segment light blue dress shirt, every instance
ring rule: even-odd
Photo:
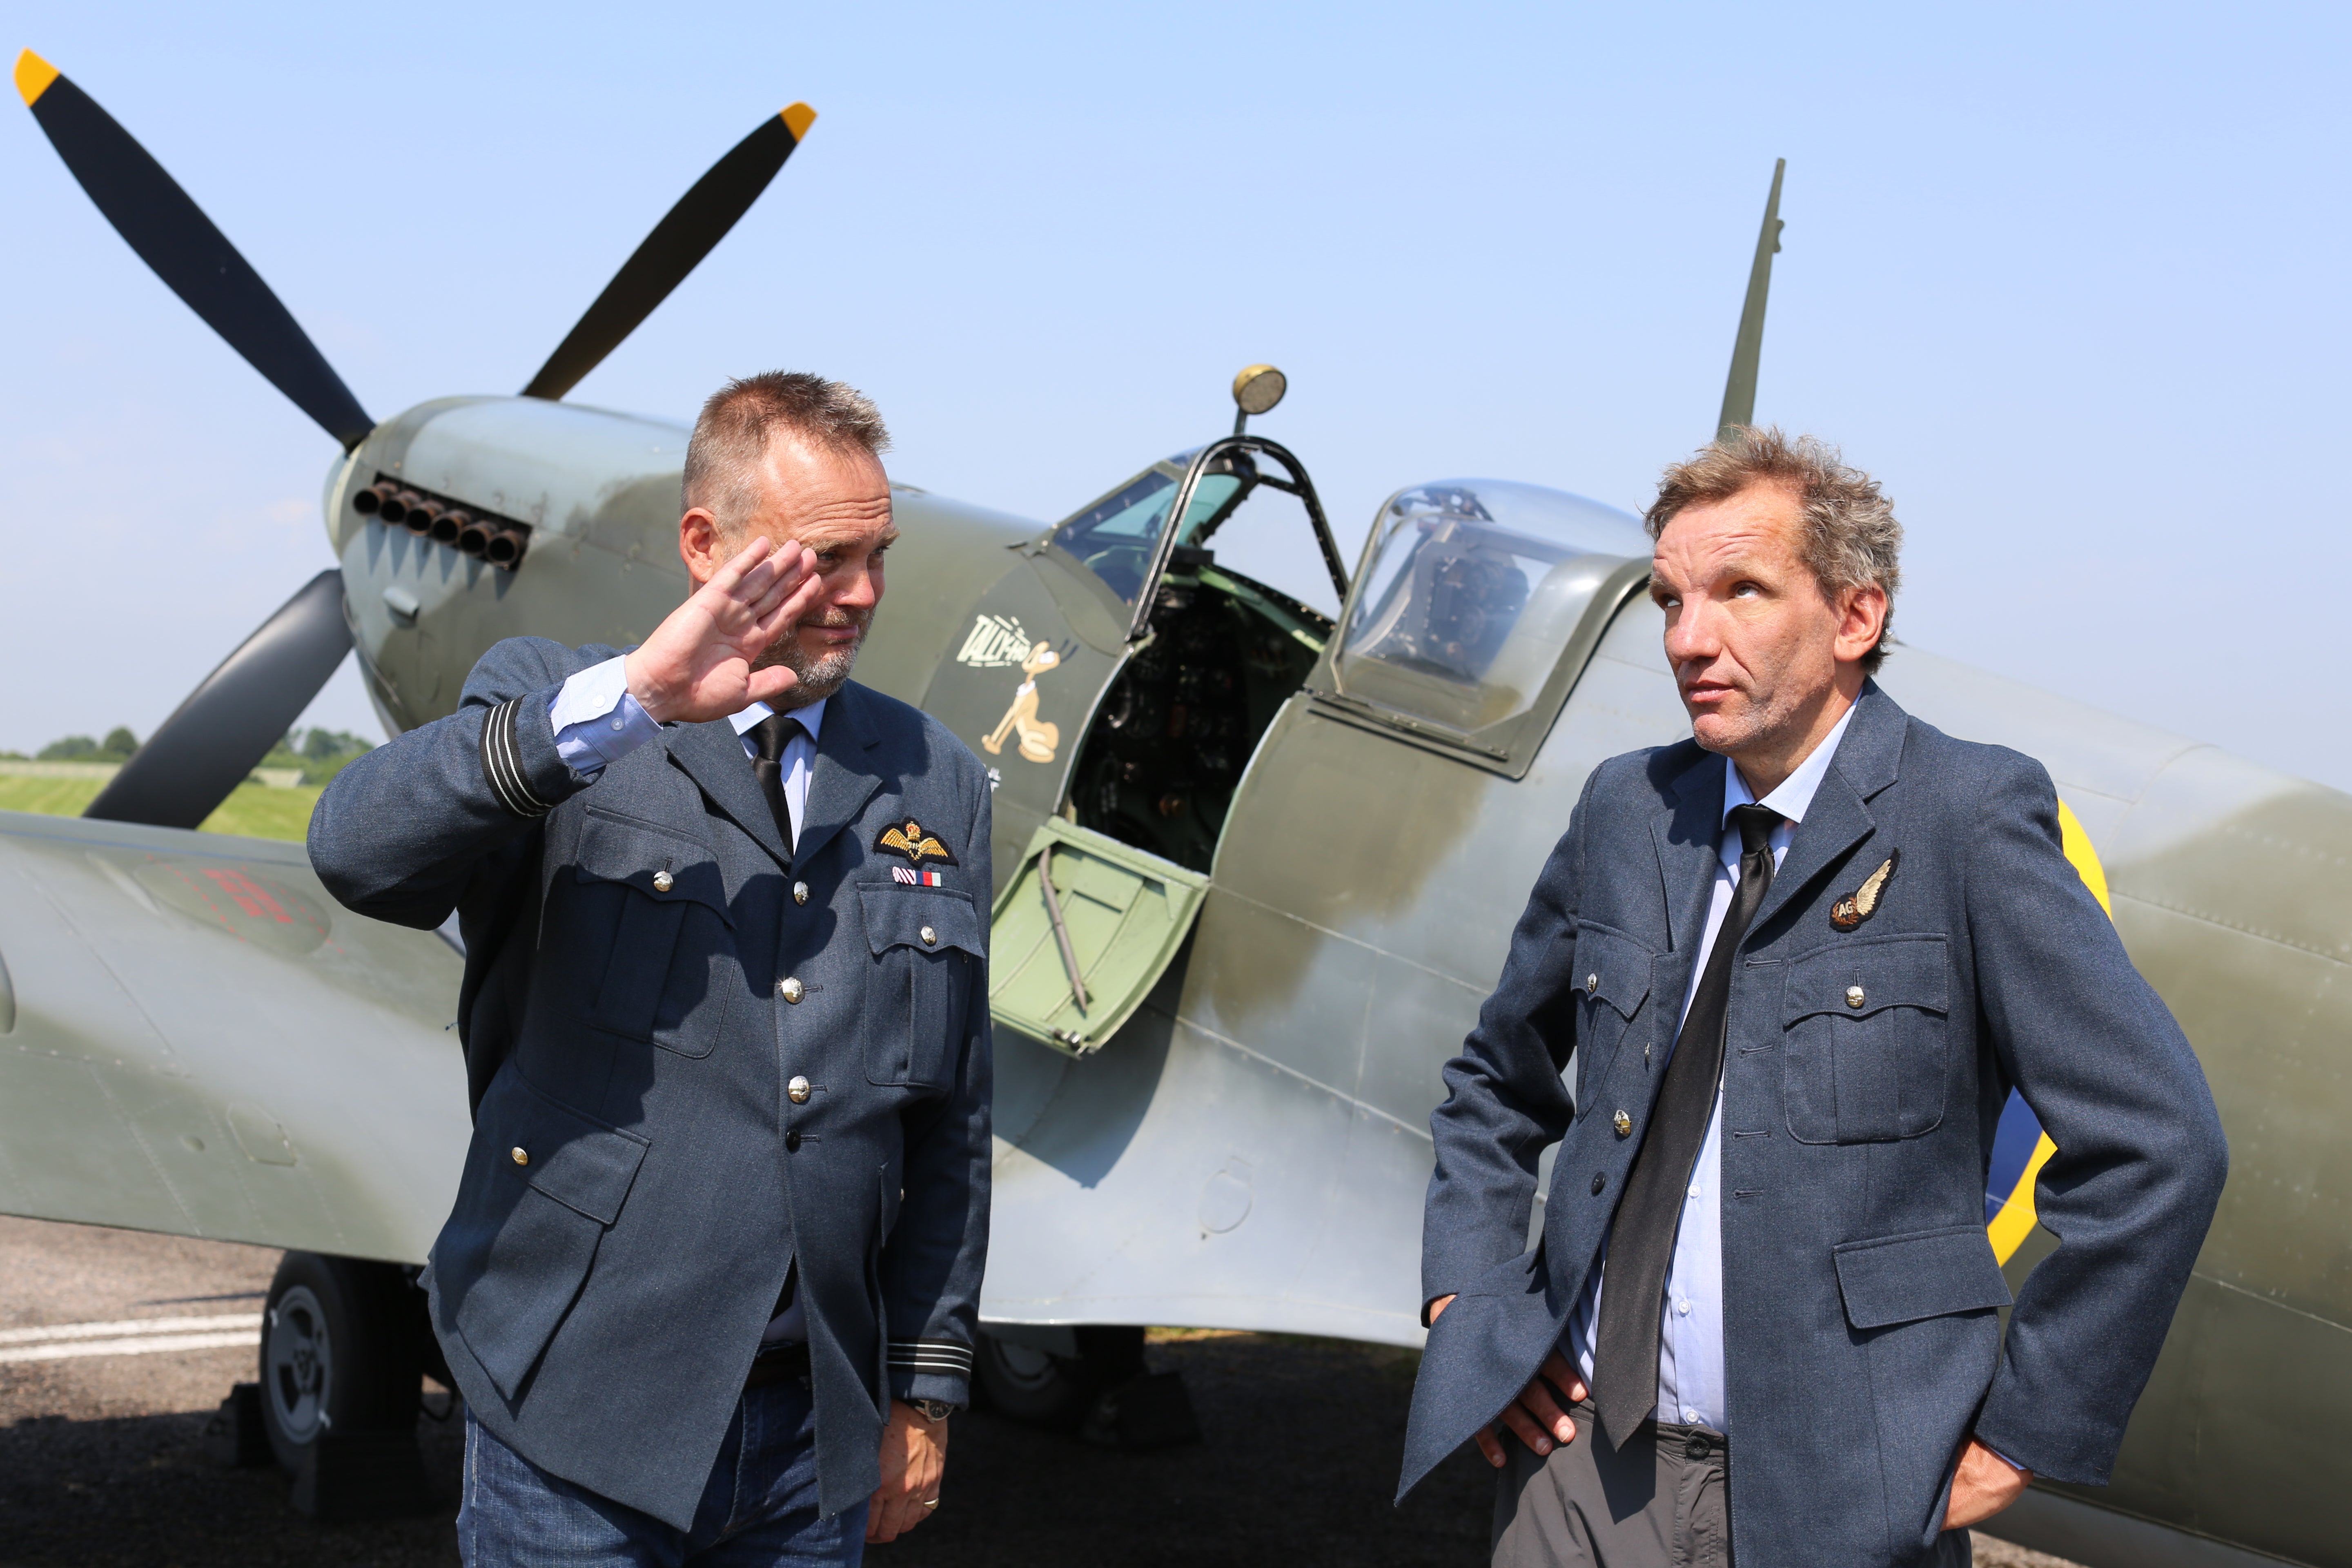
[[[576,773],[593,781],[608,765],[659,737],[660,726],[625,689],[625,657],[618,657],[572,675],[561,689],[549,708],[559,755]],[[790,741],[782,754],[782,787],[795,842],[801,828],[825,700],[822,699],[790,711],[805,731]],[[767,703],[753,703],[729,719],[750,757],[758,757],[757,743],[747,731],[775,711]]]
[[[1718,1081],[1717,1102],[1692,1171],[1662,1300],[1657,1418],[1664,1423],[1699,1426],[1727,1434],[1723,1346],[1720,1176],[1722,1088]],[[1756,800],[1727,756],[1725,800],[1717,871],[1703,936],[1694,962],[1681,1015],[1685,1016],[1737,888],[1743,844],[1729,813]],[[1826,737],[1761,804],[1785,818],[1769,837],[1777,871],[1851,721],[1852,707]],[[1570,1326],[1575,1362],[1590,1384],[1599,1309],[1605,1270],[1605,1245]],[[1673,1051],[1671,1041],[1657,1066],[1662,1072]]]
[[[559,755],[574,772],[593,781],[607,766],[659,737],[661,727],[625,689],[625,657],[618,657],[574,674],[560,689],[549,708]],[[795,843],[803,824],[817,736],[823,721],[825,699],[791,711],[805,731],[792,738],[782,753],[782,788]],[[795,1290],[793,1300],[763,1331],[763,1343],[796,1342],[806,1339],[804,1305]],[[753,703],[729,719],[750,757],[757,759],[758,744],[747,731],[775,711],[767,703]]]

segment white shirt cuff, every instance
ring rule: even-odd
[[[560,689],[549,709],[559,756],[580,776],[593,780],[605,767],[658,737],[661,728],[626,690],[625,658],[617,657],[572,675]]]

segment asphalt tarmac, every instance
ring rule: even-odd
[[[254,1378],[256,1321],[278,1254],[258,1248],[0,1217],[0,1568],[178,1568],[356,1563],[413,1568],[457,1563],[453,1522],[461,1451],[457,1422],[421,1425],[426,1464],[447,1505],[433,1516],[359,1525],[320,1527],[291,1511],[287,1480],[275,1471],[224,1469],[205,1458],[203,1425],[234,1383]],[[1182,1372],[1206,1440],[1158,1453],[1130,1453],[1023,1427],[982,1412],[958,1416],[940,1510],[914,1535],[869,1554],[878,1568],[1057,1568],[1063,1564],[1348,1563],[1353,1568],[1484,1563],[1492,1482],[1475,1458],[1456,1458],[1402,1510],[1389,1506],[1415,1360],[1411,1352],[1286,1336],[1157,1332],[1148,1352],[1154,1369]],[[1975,1560],[1990,1568],[2071,1568],[1979,1535]]]

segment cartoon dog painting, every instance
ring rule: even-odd
[[[981,743],[990,754],[999,754],[1008,735],[1018,733],[1018,755],[1034,763],[1054,763],[1060,736],[1057,724],[1038,720],[1037,677],[1058,667],[1062,657],[1049,643],[1040,639],[1033,644],[1019,666],[1025,677],[1003,719]]]

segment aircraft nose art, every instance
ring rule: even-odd
[[[1000,880],[1021,861],[1037,828],[1060,807],[1089,717],[1125,658],[1124,638],[1098,584],[1047,555],[1038,554],[1006,574],[972,605],[919,704],[965,742],[990,770],[994,818],[993,852]]]

